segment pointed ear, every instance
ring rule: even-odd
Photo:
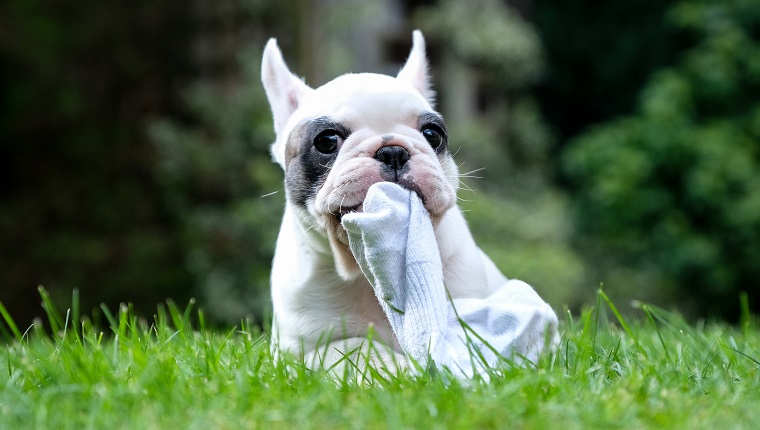
[[[304,95],[312,89],[290,71],[285,62],[275,39],[271,38],[266,45],[263,54],[261,75],[262,81],[273,115],[275,132],[279,135],[292,114],[298,107]]]
[[[425,41],[421,31],[419,30],[414,30],[413,35],[413,44],[408,58],[405,64],[397,75],[397,79],[403,80],[409,83],[421,94],[426,98],[431,105],[435,102],[435,92],[432,90],[428,73],[428,64],[426,56]]]

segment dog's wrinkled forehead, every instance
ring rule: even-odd
[[[397,125],[405,125],[416,129],[420,115],[434,111],[429,102],[411,86],[392,77],[376,74],[365,73],[343,75],[314,90],[303,98],[298,109],[289,120],[282,134],[283,139],[275,150],[283,152],[277,158],[284,160],[290,158],[284,155],[288,151],[285,143],[294,141],[292,134],[299,133],[312,122],[316,121],[315,127],[325,118],[329,118],[334,122],[347,129],[352,130],[367,128],[377,133],[387,132]]]
[[[343,75],[324,85],[305,97],[299,113],[305,118],[329,115],[342,120],[359,123],[366,122],[367,126],[380,128],[384,126],[383,122],[394,123],[409,121],[421,112],[433,110],[431,106],[421,94],[409,85],[389,76],[368,73]]]

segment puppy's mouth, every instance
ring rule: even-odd
[[[363,203],[360,203],[360,204],[352,206],[341,206],[337,214],[336,215],[337,220],[339,223],[342,221],[342,217],[347,214],[357,212],[362,212],[363,208]]]
[[[340,206],[335,216],[335,217],[340,224],[343,216],[350,213],[359,212],[363,212],[363,202],[356,205],[350,206]],[[423,201],[423,205],[426,201],[426,198],[419,188],[414,184],[410,182],[401,184],[403,183],[395,182],[400,185],[414,193]]]

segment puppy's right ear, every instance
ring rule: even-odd
[[[428,63],[426,55],[425,41],[421,30],[413,30],[413,44],[408,58],[405,64],[398,74],[397,78],[410,84],[432,105],[434,105],[435,99],[435,92],[431,89],[430,77],[428,71]]]
[[[288,68],[277,45],[276,39],[271,38],[266,45],[263,54],[261,75],[263,84],[273,115],[275,132],[279,135],[287,123],[288,119],[298,107],[304,95],[312,90],[304,81],[293,74]]]

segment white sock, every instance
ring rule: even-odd
[[[348,233],[350,248],[365,275],[373,287],[376,295],[404,352],[423,367],[427,366],[429,357],[438,366],[447,367],[460,377],[471,377],[475,373],[486,375],[485,368],[504,357],[535,361],[548,342],[557,343],[557,318],[553,311],[525,282],[511,279],[485,299],[467,298],[448,301],[443,279],[442,264],[430,217],[421,200],[416,194],[393,183],[382,182],[370,186],[363,205],[363,211],[344,215],[341,222]],[[464,322],[472,331],[468,332],[463,327]]]

